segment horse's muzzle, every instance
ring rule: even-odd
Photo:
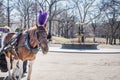
[[[46,43],[41,43],[40,46],[41,49],[43,54],[47,54],[49,49],[48,46],[48,44]]]
[[[43,54],[47,54],[48,52],[48,46],[47,48],[45,47],[41,47],[42,52]]]

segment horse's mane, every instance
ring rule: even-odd
[[[37,29],[37,26],[36,25],[27,30],[29,32]]]
[[[36,24],[35,26],[34,26],[27,30],[27,32],[31,32],[38,29]],[[44,27],[46,33],[48,34],[48,31],[46,27]]]

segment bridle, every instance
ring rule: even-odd
[[[35,36],[38,42],[38,44],[41,44],[43,41],[47,43],[47,37],[46,39],[47,35],[46,32],[44,30],[40,30],[39,29],[35,30]],[[43,33],[40,35],[44,38],[40,39],[39,38],[39,33]]]

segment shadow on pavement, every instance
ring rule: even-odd
[[[0,80],[7,80],[7,78],[5,77],[0,77]]]

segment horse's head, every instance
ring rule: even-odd
[[[35,35],[38,41],[40,47],[44,55],[45,54],[48,52],[48,48],[47,35],[48,34],[45,26],[38,26],[37,24],[37,29],[35,33]]]
[[[37,25],[36,24],[37,28],[37,29],[35,33],[36,33],[36,36],[38,40],[39,46],[40,46],[43,53],[46,54],[48,52],[48,48],[47,35],[46,23],[47,17],[47,12],[44,12],[40,11],[39,13]]]

